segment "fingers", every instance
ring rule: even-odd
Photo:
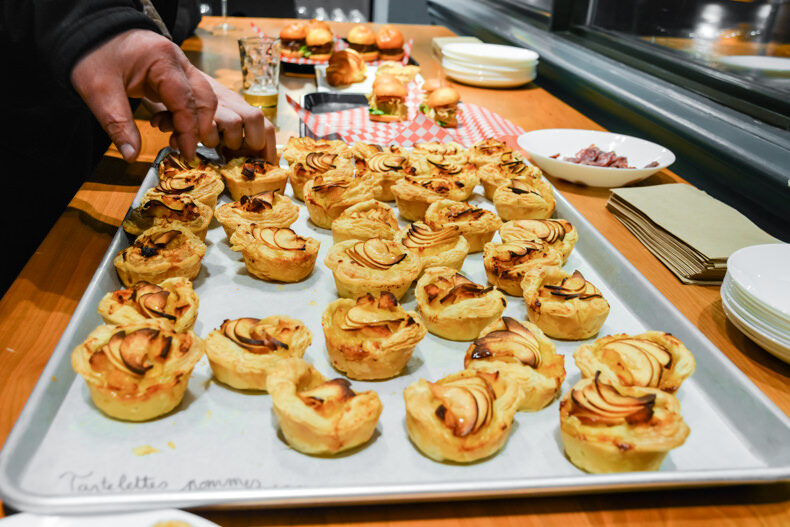
[[[100,124],[127,162],[132,162],[137,158],[141,147],[141,139],[139,131],[136,127],[123,83],[117,77],[100,75],[93,78],[92,82],[75,86],[83,99],[97,119]]]
[[[275,126],[267,119],[265,122],[264,142],[265,140],[265,160],[273,164],[277,164],[276,139]]]
[[[221,105],[217,110],[215,118],[218,128],[222,133],[222,141],[224,145],[233,150],[238,150],[242,145],[244,137],[244,124],[241,116],[236,112]]]

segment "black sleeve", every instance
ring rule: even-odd
[[[0,15],[0,33],[4,42],[4,48],[19,60],[27,61],[27,68],[32,63],[37,71],[37,77],[48,79],[61,89],[71,90],[70,75],[73,66],[84,53],[112,36],[130,29],[146,29],[159,32],[153,21],[143,14],[139,0],[3,0]]]

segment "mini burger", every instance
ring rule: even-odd
[[[389,122],[402,121],[407,119],[407,108],[406,104],[407,90],[405,86],[394,76],[386,75],[377,76],[372,88],[372,93],[368,96],[369,102],[369,113],[371,121]]]
[[[453,87],[446,86],[435,89],[420,106],[420,110],[440,126],[453,128],[457,126],[457,116],[458,104],[460,97],[457,91]]]
[[[304,57],[319,61],[328,59],[333,51],[334,43],[332,33],[327,29],[320,27],[315,27],[308,30],[305,39],[305,44],[303,54]]]
[[[421,87],[423,94],[423,98],[427,99],[430,94],[437,89],[444,86],[443,81],[438,78],[431,78],[426,80]]]
[[[402,33],[394,27],[389,25],[384,25],[379,31],[376,37],[376,45],[379,51],[379,56],[381,60],[390,61],[398,61],[402,59],[404,55],[403,46],[404,42]]]
[[[358,52],[367,63],[378,59],[379,53],[376,43],[376,35],[370,27],[361,24],[353,27],[349,32],[347,38],[350,48]]]
[[[300,21],[287,24],[280,32],[281,46],[281,54],[283,57],[296,58],[302,56],[302,52],[300,51],[305,44],[305,40],[307,29],[307,24],[303,21]]]
[[[306,22],[308,31],[312,29],[318,28],[322,28],[327,30],[331,32],[331,28],[327,22],[322,20],[312,19]]]

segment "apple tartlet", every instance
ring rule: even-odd
[[[249,157],[237,157],[232,159],[221,169],[221,173],[224,178],[232,199],[237,202],[244,196],[252,196],[267,191],[272,191],[282,194],[285,190],[289,174],[288,170],[259,158]]]
[[[369,143],[361,141],[358,141],[349,146],[350,150],[353,157],[357,163],[357,167],[360,167],[359,163],[364,161],[381,152],[385,151],[383,147],[379,144]]]
[[[367,293],[391,292],[399,301],[406,292],[414,280],[419,276],[422,266],[419,257],[395,241],[376,238],[372,238],[364,241],[349,240],[336,244],[329,250],[324,263],[332,271],[339,296],[347,298],[356,298]]]
[[[357,447],[369,441],[375,431],[382,409],[382,404],[377,394],[372,391],[357,393],[352,390],[349,381],[341,378],[328,380],[312,365],[300,359],[287,359],[280,362],[267,379],[267,388],[272,398],[273,408],[278,419],[280,428],[287,443],[296,450],[310,455],[331,455]]]
[[[500,187],[508,184],[515,178],[526,178],[533,181],[542,179],[542,173],[539,168],[526,162],[520,154],[516,153],[502,154],[499,158],[494,161],[484,165],[479,168],[479,176],[484,189],[484,194],[487,199],[493,200],[494,192]]]
[[[160,320],[146,320],[138,323],[119,325],[101,325],[91,332],[83,343],[76,347],[72,353],[71,360],[74,371],[83,376],[89,388],[92,400],[97,407],[108,416],[121,420],[140,421],[150,420],[168,413],[179,405],[183,398],[193,368],[204,353],[204,342],[191,331],[175,332],[171,326]]]
[[[330,229],[334,220],[345,210],[351,206],[366,201],[373,200],[378,184],[375,179],[367,177],[350,174],[342,177],[317,176],[306,183],[303,192],[303,198],[311,220],[316,226],[326,229]]]
[[[487,138],[476,143],[469,148],[469,160],[478,167],[499,161],[501,157],[511,155],[514,153],[513,149],[504,142],[494,138]]]
[[[382,201],[394,201],[395,197],[392,191],[392,186],[398,181],[408,175],[414,175],[415,171],[407,156],[388,152],[380,152],[368,157],[363,163],[357,162],[357,172],[367,177],[371,177],[379,183],[379,187],[375,194],[375,199]]]
[[[376,200],[368,200],[353,205],[344,210],[332,223],[331,227],[334,244],[351,239],[362,240],[373,238],[394,239],[399,231],[399,226],[395,213],[391,207],[386,204]]]
[[[420,156],[431,156],[434,158],[442,158],[445,162],[464,164],[469,163],[469,151],[462,145],[456,142],[449,141],[443,142],[431,141],[433,142],[425,142],[415,143],[412,150],[412,154]]]
[[[561,266],[563,262],[562,255],[551,246],[541,241],[515,241],[511,242],[490,242],[485,245],[483,261],[488,281],[506,293],[512,296],[522,296],[523,292],[521,284],[527,272],[534,269],[550,266]]]
[[[225,320],[220,327],[210,332],[205,341],[206,353],[214,376],[221,382],[236,389],[265,391],[267,387],[267,377],[280,361],[290,358],[301,358],[312,341],[312,334],[301,321],[284,316],[271,316],[262,319],[245,317],[233,320]]]
[[[141,322],[148,319],[156,319],[164,321],[171,326],[179,333],[193,328],[198,313],[199,299],[193,288],[191,281],[182,277],[167,278],[157,285],[146,282],[139,282],[128,288],[107,293],[98,304],[98,313],[103,319],[105,323],[119,325]]]
[[[563,258],[563,263],[567,262],[569,256],[578,240],[578,234],[576,229],[569,221],[562,219],[539,219],[537,220],[514,220],[506,222],[499,230],[501,240],[505,242],[522,241],[541,241],[549,245],[561,253]]]
[[[283,150],[283,156],[290,165],[303,160],[310,153],[325,153],[339,155],[344,157],[351,158],[351,151],[348,145],[344,142],[340,140],[334,140],[314,139],[307,137],[290,137]]]
[[[422,222],[415,222],[398,234],[396,240],[407,249],[414,253],[420,258],[423,269],[438,266],[444,266],[460,270],[469,251],[469,244],[458,226],[452,225],[434,230]]]
[[[657,331],[650,331],[637,335],[620,334],[602,337],[590,344],[584,344],[574,351],[574,360],[581,371],[583,377],[592,377],[599,373],[603,382],[612,382],[624,386],[633,386],[655,388],[671,393],[677,391],[684,380],[692,374],[695,368],[695,361],[693,356],[680,340],[668,333]]]
[[[498,372],[513,381],[521,389],[518,411],[538,411],[550,404],[557,396],[566,375],[563,356],[557,353],[555,345],[548,339],[538,327],[527,321],[518,321],[510,317],[501,317],[484,328],[477,339],[467,349],[464,361],[464,368],[490,372]]]
[[[415,294],[423,322],[431,333],[448,340],[465,341],[473,340],[479,336],[481,330],[490,323],[501,316],[506,306],[505,296],[493,287],[488,287],[474,283],[455,269],[448,267],[433,267],[426,269],[416,285]]]
[[[319,176],[324,176],[334,178],[350,178],[354,176],[355,167],[351,158],[336,154],[312,152],[305,156],[304,160],[297,161],[291,165],[290,169],[289,180],[295,197],[300,201],[304,201],[304,194],[305,184]]]
[[[598,374],[581,380],[562,397],[560,404],[560,423],[561,435],[567,457],[577,467],[590,473],[607,473],[658,470],[669,451],[684,444],[690,429],[680,416],[680,404],[675,396],[654,388],[620,386],[616,384],[604,382]]]
[[[450,461],[460,463],[469,463],[489,457],[499,451],[506,443],[519,401],[519,391],[516,385],[503,376],[475,370],[465,370],[446,377],[434,383],[421,379],[407,387],[404,393],[407,427],[410,439],[419,450],[427,456],[437,461]]]
[[[212,209],[203,203],[196,201],[188,195],[168,195],[157,192],[152,189],[144,195],[139,206],[131,210],[122,225],[124,231],[133,236],[137,236],[151,227],[172,225],[177,223],[187,228],[203,241],[205,239],[213,214]]]
[[[445,199],[432,203],[425,212],[425,223],[434,230],[449,226],[457,226],[469,243],[469,252],[474,253],[482,251],[484,245],[492,239],[496,231],[502,226],[502,222],[496,213],[469,204]]]
[[[473,188],[459,187],[453,179],[441,177],[417,176],[407,176],[393,185],[392,189],[399,213],[405,219],[411,221],[422,221],[429,205],[443,199],[449,199],[455,201],[462,201],[468,199],[472,192]]]
[[[402,308],[393,294],[385,293],[367,294],[356,299],[340,299],[332,302],[323,314],[322,321],[328,354],[333,367],[351,379],[362,380],[376,380],[394,377],[404,369],[419,342],[427,332],[419,316],[414,311],[408,312]]]
[[[180,173],[195,170],[212,173],[219,177],[219,171],[216,165],[198,153],[194,159],[188,160],[177,151],[170,151],[160,162],[157,167],[158,176],[160,180],[166,179]]]
[[[291,228],[267,227],[255,223],[241,225],[230,237],[231,249],[241,253],[247,269],[250,274],[263,280],[285,282],[299,282],[312,274],[316,261],[320,242],[312,238],[299,236]]]
[[[149,191],[160,195],[188,195],[194,200],[208,206],[212,211],[216,206],[217,200],[225,187],[221,177],[214,171],[193,169],[186,171],[178,172],[168,176],[160,177],[158,185]]]
[[[241,225],[254,223],[260,226],[285,228],[291,226],[299,217],[299,208],[287,196],[271,191],[266,191],[252,196],[242,196],[241,200],[222,204],[215,211],[215,215],[229,239],[233,233]]]
[[[520,176],[512,179],[507,183],[497,188],[493,193],[492,200],[500,217],[505,221],[523,219],[543,219],[548,218],[553,214],[556,204],[550,184],[545,179]]]
[[[193,281],[199,273],[202,259],[206,251],[206,245],[188,229],[178,224],[164,226],[155,226],[141,233],[132,245],[120,251],[114,259],[114,265],[121,281],[128,288],[141,281],[158,284],[169,278],[183,277]]]
[[[470,163],[465,163],[449,160],[445,157],[428,154],[424,156],[412,156],[412,160],[416,178],[434,179],[438,178],[451,181],[455,188],[454,192],[446,197],[457,201],[467,201],[473,193],[475,188],[480,182],[476,167]]]
[[[610,308],[599,289],[586,280],[578,270],[569,275],[558,267],[545,267],[527,272],[522,283],[523,294],[529,319],[551,338],[566,340],[583,340],[593,337],[599,332],[609,313]]]

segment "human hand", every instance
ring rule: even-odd
[[[217,106],[217,98],[211,84],[201,72],[191,64],[179,47],[166,38],[152,31],[133,29],[115,36],[84,55],[75,65],[71,73],[71,82],[77,92],[83,99],[128,163],[137,158],[141,147],[141,136],[135,124],[128,98],[144,98],[162,105],[170,114],[173,134],[171,140],[186,158],[194,158],[198,141],[210,147],[219,145],[219,136],[214,117]]]
[[[261,110],[248,104],[241,95],[225,86],[215,79],[201,72],[213,89],[218,101],[216,112],[214,116],[214,125],[217,129],[221,144],[231,150],[260,156],[272,163],[276,163],[276,139],[274,126],[264,116]],[[154,114],[151,119],[151,124],[164,132],[170,132],[174,130],[173,115],[161,104],[151,104],[146,104]]]

